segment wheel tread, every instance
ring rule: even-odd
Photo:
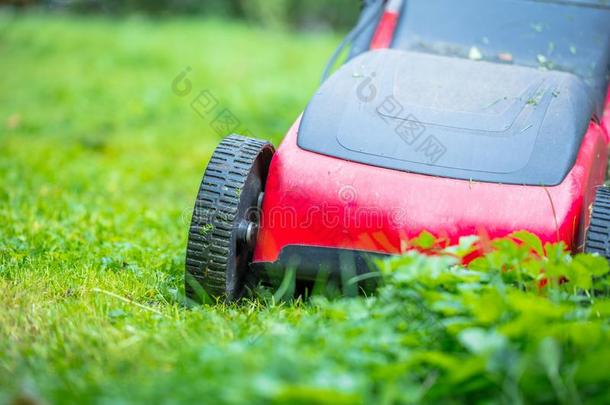
[[[610,260],[610,188],[606,186],[602,186],[598,188],[594,202],[592,206],[590,221],[586,234],[585,245],[585,253],[597,253]]]
[[[185,265],[185,292],[190,299],[199,300],[196,287],[190,284],[193,279],[213,298],[228,298],[227,279],[230,263],[229,256],[233,251],[235,241],[234,235],[241,192],[256,161],[261,155],[263,150],[270,148],[272,155],[274,150],[268,142],[231,134],[219,144],[210,159],[198,192],[189,229]]]

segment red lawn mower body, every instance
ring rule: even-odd
[[[582,251],[582,239],[588,223],[588,213],[598,187],[604,183],[607,167],[610,118],[608,104],[603,123],[591,122],[574,166],[561,184],[551,187],[538,187],[474,182],[429,176],[364,165],[314,153],[300,149],[296,143],[296,135],[299,121],[291,128],[272,160],[263,203],[259,235],[254,254],[254,262],[276,262],[282,250],[290,246],[311,246],[393,254],[403,253],[407,247],[405,241],[415,237],[425,230],[455,245],[462,236],[478,235],[487,238],[503,237],[517,230],[527,230],[539,236],[543,242],[565,242],[570,249]]]
[[[543,242],[563,242],[574,251],[582,251],[584,238],[597,188],[604,183],[607,169],[610,122],[610,103],[607,96],[600,114],[592,115],[571,167],[559,183],[548,185],[525,185],[455,178],[397,170],[315,152],[299,146],[298,140],[302,117],[295,122],[272,159],[265,189],[259,233],[253,257],[253,266],[273,268],[272,264],[298,264],[304,277],[314,277],[322,262],[337,252],[388,254],[400,254],[408,248],[406,242],[426,230],[449,243],[457,243],[462,236],[478,235],[484,238],[502,237],[519,230],[526,230],[539,236]],[[385,12],[379,19],[370,43],[370,49],[390,48],[399,21],[398,13],[417,12],[417,6],[409,7],[394,0],[385,5]],[[603,9],[603,19],[607,18],[609,10]],[[574,8],[587,6],[581,4],[568,6]],[[607,48],[607,39],[600,46]]]
[[[461,237],[477,235],[484,241],[524,230],[535,234],[544,242],[564,242],[570,250],[599,253],[610,259],[610,190],[603,186],[606,177],[610,134],[610,5],[590,0],[367,0],[358,24],[342,43],[351,45],[348,61],[324,81],[276,151],[270,143],[237,135],[225,137],[211,158],[199,190],[189,233],[185,275],[187,296],[198,299],[201,286],[210,296],[237,299],[255,280],[282,278],[287,268],[296,269],[297,279],[316,280],[322,274],[343,279],[371,270],[371,258],[404,253],[410,240],[427,231],[446,244],[457,244]]]

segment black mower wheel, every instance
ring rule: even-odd
[[[585,253],[597,253],[605,257],[610,261],[610,188],[606,186],[602,186],[597,190],[595,199],[592,208],[591,217],[589,227],[586,233],[585,248]]]
[[[252,282],[252,274],[248,272],[258,228],[259,212],[270,162],[275,151],[271,143],[237,135],[231,135],[222,140],[215,150],[206,169],[196,200],[189,231],[186,258],[185,281],[185,290],[187,297],[198,302],[202,301],[204,296],[203,291],[212,299],[235,300],[241,298],[244,293],[246,285]]]

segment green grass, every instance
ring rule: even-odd
[[[449,254],[429,259],[414,253],[382,265],[383,286],[375,296],[276,303],[268,294],[240,304],[186,308],[182,305],[185,238],[194,197],[204,167],[220,137],[188,104],[197,91],[208,89],[256,135],[278,141],[315,90],[323,66],[338,38],[262,30],[219,20],[78,19],[56,16],[0,14],[0,333],[0,402],[23,401],[62,403],[311,403],[520,402],[607,403],[609,397],[607,368],[610,363],[609,303],[600,294],[607,292],[605,260],[583,256],[572,258],[551,245],[543,249],[527,236],[496,242],[497,250],[464,271]],[[193,94],[180,98],[170,89],[174,76],[190,65]]]

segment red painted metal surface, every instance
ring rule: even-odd
[[[370,49],[376,49],[389,48],[393,39],[397,25],[403,0],[391,0],[387,3],[386,7],[374,34],[371,44]]]
[[[602,117],[600,121],[606,132],[608,143],[610,143],[610,87],[607,95],[605,109]]]
[[[572,250],[578,250],[589,219],[589,207],[593,200],[596,188],[604,182],[607,166],[610,117],[610,102],[600,125],[592,121],[584,138],[574,166],[561,184],[551,187],[540,187],[474,182],[408,173],[351,162],[303,150],[297,146],[297,131],[300,119],[293,125],[272,160],[263,203],[261,224],[254,256],[254,262],[271,262],[276,260],[282,248],[291,245],[305,245],[352,249],[385,253],[402,253],[406,248],[406,241],[425,230],[452,243],[456,242],[463,236],[480,234],[491,238],[502,237],[518,230],[527,230],[537,235],[545,242],[564,241]]]

